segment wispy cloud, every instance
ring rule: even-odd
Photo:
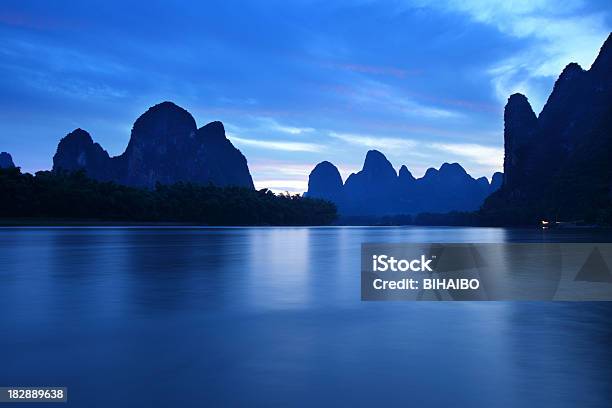
[[[461,162],[467,169],[471,169],[473,174],[486,175],[502,169],[504,153],[503,148],[473,143],[458,143],[432,142],[405,138],[385,137],[378,137],[370,135],[330,132],[330,136],[343,142],[362,147],[379,150],[389,158],[397,165],[407,164],[411,171],[416,174],[439,162],[456,160]]]
[[[431,148],[443,151],[467,159],[475,163],[494,168],[496,171],[500,169],[503,162],[504,153],[503,148],[494,147],[477,144],[464,144],[442,143],[434,143],[429,145]]]
[[[264,149],[297,152],[321,152],[322,146],[315,144],[290,141],[270,140],[258,140],[239,137],[231,134],[228,135],[232,142],[236,142],[237,145],[250,146]]]
[[[501,61],[488,69],[495,94],[500,101],[505,101],[508,96],[515,92],[526,93],[534,103],[536,110],[540,109],[549,90],[543,91],[536,84],[539,78],[554,77],[558,76],[565,65],[571,62],[577,62],[587,69],[595,58],[599,49],[609,32],[605,14],[594,10],[586,11],[586,2],[582,0],[566,0],[561,2],[554,0],[517,1],[497,0],[448,0],[441,2],[424,1],[434,7],[442,7],[448,11],[464,13],[476,22],[494,27],[502,33],[517,39],[529,40],[528,45],[515,54]]]
[[[262,123],[264,129],[276,131],[293,135],[300,135],[298,134],[313,132],[315,129],[311,127],[300,127],[284,125],[272,118],[266,117],[261,117],[257,119]]]
[[[272,178],[293,179],[297,178],[302,179],[310,173],[317,163],[310,163],[312,162],[304,163],[299,163],[269,159],[264,161],[257,161],[249,164],[250,169],[258,173],[262,178]]]
[[[364,80],[353,88],[342,90],[342,94],[350,99],[350,102],[366,106],[371,106],[383,111],[396,112],[412,118],[445,119],[456,119],[464,116],[462,113],[452,110],[445,109],[435,105],[425,104],[416,100],[411,96],[403,94],[398,88],[392,87],[382,82],[370,80]]]
[[[387,151],[401,149],[412,149],[417,146],[417,142],[410,139],[397,138],[379,137],[367,135],[348,133],[341,133],[331,132],[328,134],[332,137],[351,144],[361,146],[372,149],[387,150]]]
[[[278,133],[282,133],[292,135],[299,135],[307,133],[315,132],[316,129],[312,127],[298,126],[293,126],[281,123],[272,117],[266,116],[254,116],[248,115],[247,119],[247,123],[244,123],[239,126],[233,124],[227,124],[226,126],[233,131],[243,133],[248,132],[267,133],[265,134]]]
[[[249,164],[250,169],[253,176],[255,185],[258,189],[267,188],[275,192],[283,192],[288,191],[294,193],[301,193],[307,190],[308,176],[314,167],[315,163],[298,163],[280,160],[259,160]]]

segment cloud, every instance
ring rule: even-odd
[[[289,134],[294,135],[299,135],[305,133],[313,132],[316,129],[309,127],[299,127],[283,125],[274,119],[266,117],[257,118],[262,124],[265,129]]]
[[[315,163],[299,163],[275,160],[269,160],[253,162],[249,164],[250,169],[259,174],[264,178],[281,178],[286,179],[299,178],[303,178],[309,174],[315,166]]]
[[[318,152],[322,150],[322,146],[316,144],[288,141],[257,140],[244,138],[229,134],[228,135],[233,143],[234,142],[239,145],[250,146],[264,149],[297,152]]]
[[[456,155],[469,160],[475,163],[486,166],[490,166],[495,169],[501,169],[503,162],[504,152],[503,148],[494,147],[477,144],[465,144],[443,143],[435,143],[428,145],[432,148]]]
[[[110,101],[123,99],[131,95],[120,78],[133,75],[134,71],[117,59],[71,48],[64,45],[55,45],[50,41],[35,41],[31,39],[9,34],[0,44],[0,87],[8,86],[18,88],[21,94],[37,93],[37,100],[52,98],[64,101],[78,101],[86,100],[88,105],[98,102],[106,103]]]
[[[366,148],[380,150],[398,168],[403,164],[407,164],[409,168],[415,175],[422,172],[435,163],[457,160],[473,175],[489,174],[502,169],[504,153],[503,148],[471,143],[457,143],[433,142],[403,138],[378,137],[369,135],[331,132],[330,136],[347,143]]]
[[[394,165],[408,164],[411,171],[418,173],[437,162],[459,160],[464,167],[471,169],[473,174],[489,174],[502,169],[504,153],[503,147],[497,147],[472,143],[458,143],[432,142],[403,138],[378,137],[370,135],[330,132],[330,136],[343,142],[362,147],[379,150],[389,158],[393,157]]]
[[[316,164],[312,163],[298,163],[280,160],[259,160],[248,164],[257,189],[267,188],[275,192],[283,192],[288,191],[294,193],[302,193],[307,190],[308,176]]]
[[[332,137],[351,144],[362,146],[372,149],[384,150],[413,149],[417,146],[417,142],[410,139],[397,138],[379,137],[369,135],[365,135],[349,133],[341,133],[331,132],[328,134]]]
[[[348,89],[343,89],[342,93],[349,98],[352,103],[375,107],[382,111],[391,112],[395,111],[412,118],[445,119],[454,119],[464,117],[462,113],[451,110],[441,108],[437,106],[427,105],[417,101],[413,98],[403,94],[396,88],[378,81],[368,80],[364,80],[356,86]]]
[[[267,134],[272,132],[283,133],[291,135],[301,135],[301,134],[314,132],[316,129],[309,127],[305,127],[291,126],[279,123],[276,119],[265,116],[257,116],[253,117],[249,115],[248,119],[251,121],[250,125],[246,125],[238,126],[234,124],[228,124],[227,126],[231,129],[237,132],[248,132],[255,133],[253,132],[261,133],[265,132]]]
[[[441,7],[448,11],[466,14],[474,21],[496,28],[499,32],[516,39],[526,40],[527,44],[521,50],[487,69],[496,97],[503,102],[515,91],[527,94],[537,110],[541,108],[549,90],[544,90],[536,83],[543,78],[556,78],[568,63],[577,62],[586,69],[590,67],[609,31],[605,13],[589,7],[588,3],[582,0],[544,0],[522,1],[492,0],[450,0],[443,2],[424,2],[433,7]]]

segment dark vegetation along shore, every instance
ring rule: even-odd
[[[257,190],[246,187],[218,187],[179,182],[171,185],[158,184],[150,189],[120,185],[113,182],[101,182],[88,178],[84,172],[38,172],[35,176],[21,173],[18,167],[0,169],[0,224],[35,224],[37,219],[44,225],[50,220],[77,220],[154,223],[161,222],[194,223],[204,225],[328,225],[336,219],[336,206],[325,200],[306,198],[296,195],[277,195],[268,190]]]

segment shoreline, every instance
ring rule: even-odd
[[[609,229],[612,227],[604,226],[591,225],[585,226],[572,226],[547,229],[543,229],[539,226],[523,226],[511,225],[505,226],[497,225],[493,226],[477,225],[431,225],[409,224],[385,225],[351,224],[305,225],[269,225],[265,224],[235,225],[216,225],[200,224],[192,222],[121,221],[86,219],[22,218],[0,218],[0,228],[15,227],[122,227],[182,227],[205,228],[246,228],[250,227],[257,228],[327,228],[386,228],[393,227],[397,228],[408,227],[449,228],[495,228],[518,229],[541,230],[545,231],[572,230],[598,230]]]

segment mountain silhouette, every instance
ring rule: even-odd
[[[439,169],[429,168],[422,178],[415,178],[404,164],[398,174],[383,154],[375,149],[367,152],[362,170],[349,176],[344,184],[336,167],[328,162],[319,163],[310,174],[307,196],[327,199],[336,203],[342,215],[359,216],[380,216],[398,214],[414,214],[424,212],[472,211],[478,209],[486,197],[499,186],[501,173],[497,173],[494,177],[496,185],[490,184],[486,178],[474,179],[457,163],[444,163]]]
[[[309,177],[308,191],[305,195],[307,196],[321,198],[334,202],[339,202],[341,199],[343,183],[339,170],[331,163],[327,161],[323,161],[315,166]]]
[[[483,208],[484,212],[502,217],[504,223],[534,222],[541,218],[550,218],[560,220],[588,220],[595,221],[612,218],[612,163],[610,159],[612,155],[612,35],[610,33],[590,69],[586,70],[576,63],[569,63],[559,76],[549,97],[538,117],[523,94],[510,95],[504,111],[504,137],[505,143],[504,178],[502,187],[488,198]]]
[[[371,150],[367,152],[362,170],[349,176],[344,184],[343,193],[343,202],[339,203],[339,207],[342,213],[353,215],[381,215],[394,213],[394,202],[393,197],[397,190],[398,180],[398,175],[393,167],[383,154],[375,150]]]
[[[489,195],[500,189],[503,183],[504,175],[504,174],[500,172],[495,172],[492,177],[491,182],[489,186]]]
[[[218,186],[238,186],[254,188],[246,159],[231,143],[226,137],[224,128],[221,122],[212,122],[198,129],[195,120],[189,112],[171,102],[163,102],[150,108],[136,120],[132,128],[130,140],[124,153],[112,158],[85,130],[76,129],[61,140],[53,159],[53,171],[69,171],[84,170],[89,177],[103,181],[114,181],[121,184],[139,187],[153,187],[156,183],[171,184],[181,181],[202,184],[211,183]]]
[[[1,152],[0,155],[0,168],[10,168],[15,167],[14,163],[10,154],[6,152]]]

